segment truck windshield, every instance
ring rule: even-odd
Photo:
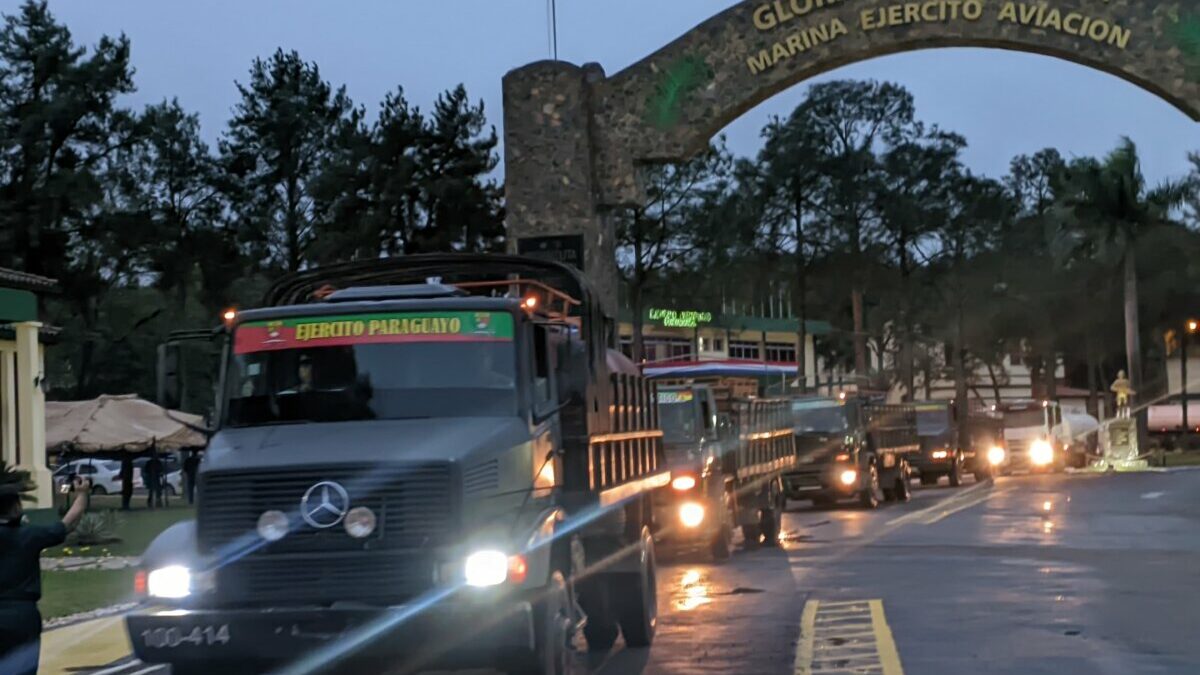
[[[1044,410],[1040,409],[1032,409],[1034,410],[1014,411],[1004,413],[1004,428],[1015,428],[1038,427],[1043,426],[1045,422]]]
[[[846,432],[848,426],[845,407],[840,405],[830,405],[817,407],[805,406],[793,406],[793,421],[796,432],[813,433],[824,433],[829,434]]]
[[[234,427],[277,423],[476,416],[489,417],[511,416],[519,412],[512,315],[502,312],[431,312],[312,317],[245,323],[237,329],[227,380],[227,424]]]
[[[946,433],[949,429],[949,417],[948,410],[944,408],[939,409],[921,410],[917,410],[917,428],[919,436],[936,436]]]
[[[696,438],[697,415],[695,408],[696,402],[692,391],[659,391],[658,396],[659,420],[664,436],[664,441],[668,443],[692,441]]]

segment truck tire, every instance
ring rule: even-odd
[[[753,548],[758,546],[762,537],[761,520],[759,523],[749,524],[741,526],[745,548]]]
[[[612,606],[612,596],[606,576],[597,575],[579,582],[579,604],[588,617],[583,632],[590,652],[605,652],[611,649],[615,643],[619,632],[619,627]]]
[[[957,457],[953,458],[949,474],[949,483],[951,487],[957,487],[961,486],[961,468]]]
[[[880,484],[879,472],[874,462],[869,465],[867,485],[860,494],[860,504],[865,508],[870,509],[874,509],[878,507],[883,498],[882,490]]]
[[[722,561],[727,560],[731,556],[732,540],[732,530],[729,524],[723,522],[714,534],[710,546],[710,552],[713,559],[717,561]]]
[[[543,601],[536,605],[538,613],[535,618],[535,650],[528,660],[507,671],[513,675],[566,675],[570,669],[571,652],[568,648],[569,626],[570,621],[568,599],[565,581],[561,572],[555,571],[550,578]]]
[[[779,546],[779,539],[782,529],[782,518],[784,510],[785,500],[777,499],[773,508],[763,509],[760,514],[760,524],[759,528],[763,538],[763,545],[769,547],[775,547]]]
[[[615,576],[619,580],[613,588],[614,594],[614,603],[617,608],[617,618],[626,646],[636,648],[649,647],[653,641],[657,624],[656,564],[653,539],[648,530],[644,530],[642,536],[640,573]]]

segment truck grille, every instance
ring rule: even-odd
[[[453,536],[457,517],[451,484],[451,469],[448,463],[389,466],[340,466],[248,473],[211,473],[203,476],[199,485],[198,536],[201,549],[207,553],[227,548],[230,555],[241,555],[249,549],[254,557],[291,553],[377,549],[411,549],[440,545]],[[310,488],[323,481],[334,481],[346,489],[352,507],[367,506],[377,515],[377,529],[366,539],[351,538],[340,525],[316,530],[300,518],[300,501]],[[258,517],[266,510],[278,510],[288,514],[294,524],[291,532],[282,540],[266,545],[256,531]]]
[[[357,602],[378,606],[401,603],[432,587],[435,582],[435,562],[428,552],[400,552],[375,551],[367,553],[313,554],[300,554],[265,557],[249,557],[221,567],[217,573],[217,599],[224,606],[261,606],[265,603],[276,606],[327,605],[337,602]]]

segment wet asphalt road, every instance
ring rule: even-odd
[[[1200,618],[1200,471],[1103,476],[1077,475],[1013,477],[958,489],[943,487],[916,490],[912,502],[868,511],[853,507],[817,510],[796,502],[785,518],[785,542],[780,549],[740,550],[724,565],[683,555],[659,566],[660,626],[654,646],[647,650],[616,649],[611,655],[579,657],[576,672],[602,675],[720,673],[786,674],[869,673],[923,675],[992,674],[1192,674],[1200,672],[1200,641],[1195,638]],[[167,672],[132,663],[110,675],[149,675]]]

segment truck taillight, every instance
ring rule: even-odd
[[[528,571],[526,560],[524,556],[519,554],[509,556],[508,561],[508,569],[507,582],[514,584],[522,584],[526,579]]]
[[[134,582],[134,596],[143,597],[147,595],[147,572],[144,570],[139,570],[135,573]]]

